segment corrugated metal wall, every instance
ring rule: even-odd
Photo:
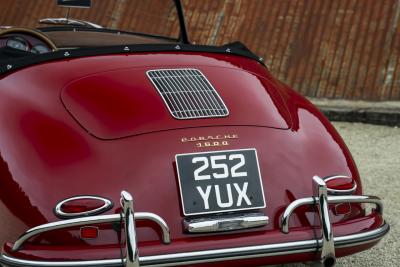
[[[183,0],[191,40],[197,43],[218,45],[235,40],[240,40],[256,53],[265,59],[271,70],[277,77],[307,96],[318,97],[373,100],[400,100],[400,0],[200,0]],[[148,29],[155,33],[164,34],[176,34],[176,16],[172,14],[167,21],[153,23],[139,19],[133,19],[149,2],[144,0],[93,0],[94,6],[90,13],[86,10],[74,11],[74,17],[92,20],[104,25],[127,28],[133,27],[143,29]],[[41,0],[42,5],[37,5],[37,0],[0,0],[0,24],[13,24],[16,18],[25,17],[24,24],[48,16],[63,16],[66,10],[54,7],[55,0]],[[150,7],[158,13],[169,12],[168,1],[160,1],[158,5]]]

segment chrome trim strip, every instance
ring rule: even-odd
[[[327,187],[328,194],[337,195],[350,195],[356,191],[357,187],[357,183],[350,177],[343,175],[336,175],[332,176],[324,177],[323,179],[325,182],[326,183],[332,180],[340,178],[344,178],[351,179],[353,182],[353,188],[344,190],[334,189]]]
[[[321,244],[322,240],[306,240],[302,241],[252,246],[212,250],[161,255],[145,256],[139,258],[141,266],[150,266],[155,267],[183,265],[206,262],[215,262],[247,258],[266,257],[272,256],[296,254],[300,253],[313,252],[317,251]],[[21,260],[7,255],[0,255],[0,262],[9,266],[48,267],[68,267],[101,266],[112,267],[116,266],[120,267],[125,265],[120,259],[90,261],[58,262]],[[336,248],[343,248],[352,246],[356,246],[377,241],[387,234],[390,228],[388,224],[384,223],[380,228],[366,232],[343,236],[334,238]]]
[[[124,267],[124,262],[120,259],[101,260],[81,261],[57,261],[59,262],[42,261],[24,260],[5,255],[0,255],[0,262],[3,264],[7,264],[7,266],[35,267],[95,267],[99,266],[110,267]]]
[[[57,215],[62,218],[71,218],[75,217],[88,216],[98,214],[104,212],[108,210],[113,206],[112,202],[108,199],[102,197],[96,196],[82,195],[84,196],[77,196],[65,199],[61,201],[56,205],[55,210],[56,215]],[[61,206],[65,203],[71,201],[77,200],[81,200],[82,199],[86,199],[99,200],[103,202],[104,203],[101,207],[91,210],[85,212],[75,213],[66,213],[62,211]]]
[[[185,231],[191,233],[200,233],[217,232],[237,230],[264,226],[268,224],[269,218],[262,213],[244,213],[246,214],[227,215],[223,215],[211,217],[205,217],[201,218],[191,219],[186,218],[183,222],[183,226]]]
[[[342,248],[365,244],[377,241],[379,240],[385,235],[389,232],[390,228],[389,223],[388,225],[385,221],[384,224],[380,227],[376,229],[366,232],[359,233],[345,236],[341,236],[337,237],[334,238],[336,247],[338,247]]]
[[[66,25],[86,26],[98,29],[102,29],[103,28],[101,25],[87,21],[83,20],[68,18],[44,18],[46,19],[41,19],[40,18],[39,23],[44,24]]]
[[[270,244],[254,246],[241,247],[211,250],[179,253],[162,255],[150,256],[141,258],[141,266],[148,266],[156,267],[166,266],[174,266],[194,264],[201,263],[218,262],[222,261],[243,259],[275,256],[297,254],[301,253],[314,252],[317,250],[318,244],[318,240],[304,240],[306,241],[301,241],[282,243]]]

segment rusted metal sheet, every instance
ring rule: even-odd
[[[400,100],[400,0],[270,0],[183,0],[190,37],[193,42],[203,44],[218,45],[237,40],[242,41],[257,54],[265,59],[271,70],[277,77],[306,96],[346,99],[381,100]],[[143,15],[144,10],[150,5],[150,1],[142,0],[93,0],[94,5],[91,10],[74,10],[73,17],[86,19],[109,27],[147,31],[157,34],[174,36],[178,34],[176,16],[170,9],[169,1],[160,0],[149,8],[158,15],[149,19],[151,14]],[[30,23],[44,17],[65,15],[66,9],[55,7],[54,0],[0,0],[0,25],[12,25],[21,20],[25,26],[36,26]],[[161,18],[163,14],[170,14],[165,18]]]

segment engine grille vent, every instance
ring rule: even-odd
[[[160,69],[158,70],[151,70],[147,72],[147,75],[165,102],[171,114],[174,118],[181,119],[205,118],[214,117],[223,117],[228,116],[229,112],[223,101],[215,89],[201,72],[196,69]]]

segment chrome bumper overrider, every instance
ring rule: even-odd
[[[335,244],[333,236],[332,225],[330,221],[328,204],[349,203],[371,203],[376,205],[376,209],[378,213],[383,214],[383,203],[378,197],[372,196],[354,196],[350,195],[336,196],[328,196],[328,190],[324,179],[314,175],[313,179],[314,193],[313,197],[299,199],[292,202],[285,210],[281,220],[281,231],[287,235],[289,232],[289,220],[294,210],[303,205],[314,205],[318,207],[318,212],[321,225],[321,231],[322,241],[320,251],[321,251],[320,262],[322,266],[331,266],[335,265]]]
[[[27,240],[39,234],[57,229],[101,223],[122,222],[125,228],[126,257],[122,259],[95,260],[89,261],[36,261],[19,259],[3,253],[0,257],[0,263],[9,266],[52,266],[57,267],[104,266],[125,266],[129,267],[150,266],[173,266],[207,262],[213,262],[251,258],[275,256],[314,252],[321,252],[320,262],[321,266],[332,266],[335,262],[335,248],[353,247],[378,241],[389,231],[389,225],[385,223],[381,226],[373,230],[355,234],[334,237],[331,224],[329,219],[328,208],[328,203],[371,203],[376,204],[378,213],[382,213],[383,209],[380,199],[370,196],[328,196],[325,183],[320,177],[313,177],[316,193],[314,197],[299,199],[293,202],[286,208],[281,221],[281,231],[289,234],[289,219],[294,210],[303,205],[313,205],[318,206],[318,212],[321,222],[321,238],[301,241],[229,248],[148,256],[139,256],[135,226],[135,220],[150,220],[156,223],[161,228],[163,236],[162,241],[166,244],[171,243],[168,225],[164,220],[156,214],[143,212],[134,212],[132,196],[124,190],[121,194],[121,203],[123,212],[121,214],[96,216],[61,221],[38,226],[29,230],[16,241],[13,247],[13,251],[19,251]]]

